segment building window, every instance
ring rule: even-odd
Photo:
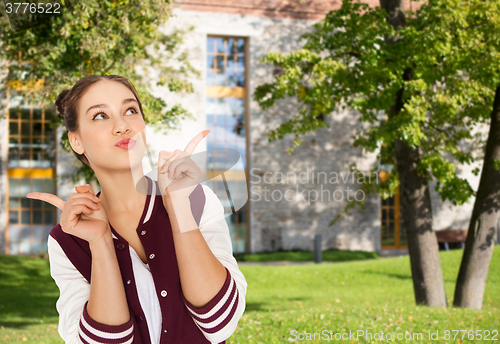
[[[400,208],[400,201],[399,186],[394,196],[386,199],[381,199],[381,212],[380,216],[381,222],[381,249],[392,249],[407,248],[406,235],[404,222]]]
[[[49,127],[50,119],[55,114],[48,108],[44,109],[40,107],[30,106],[20,106],[13,108],[9,108],[9,145],[8,168],[54,168],[54,141],[55,143],[54,131]]]
[[[380,199],[381,204],[380,217],[381,225],[380,229],[381,239],[381,249],[402,249],[407,248],[406,232],[402,213],[400,205],[400,197],[399,186],[393,196],[386,199]],[[381,154],[379,178],[383,183],[389,176],[389,174],[392,169],[397,167],[393,158],[393,145],[382,144],[381,150]],[[387,115],[383,114],[382,123],[387,119]]]
[[[223,86],[234,89],[245,88],[245,39],[240,38],[207,37],[207,86]]]
[[[55,194],[56,190],[54,181],[55,171],[55,132],[49,125],[54,115],[54,110],[52,106],[46,107],[31,105],[18,105],[23,100],[15,96],[15,91],[8,89],[7,94],[8,103],[7,110],[7,132],[9,142],[7,168],[8,192],[7,210],[8,216],[5,237],[7,254],[35,254],[47,251],[47,243],[49,232],[56,224],[56,208],[46,202],[25,198],[26,194],[33,192],[45,192]],[[10,62],[9,67],[17,68],[17,63]]]
[[[47,241],[50,230],[54,227],[56,215],[54,207],[47,203],[42,201],[26,198],[25,195],[31,192],[43,192],[54,193],[54,185],[52,177],[45,178],[42,176],[36,176],[25,178],[18,176],[8,177],[9,187],[9,200],[8,205],[9,223],[6,234],[8,254],[33,254],[47,251]]]
[[[248,201],[240,197],[247,194],[246,168],[247,164],[246,157],[247,142],[246,131],[247,106],[246,93],[246,39],[229,37],[210,37],[207,40],[206,98],[207,128],[211,130],[211,134],[207,136],[208,156],[208,169],[213,171],[214,175],[219,175],[223,171],[222,180],[214,182],[214,190],[224,206],[229,229],[233,246],[233,252],[237,253],[248,252]],[[239,151],[243,165],[236,169],[229,149]],[[227,190],[236,190],[230,195]],[[238,206],[241,201],[242,207]]]

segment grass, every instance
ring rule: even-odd
[[[292,250],[294,251],[284,251],[268,252],[253,254],[235,254],[236,261],[255,262],[260,262],[291,261],[295,262],[306,261],[314,261],[314,252],[310,251]],[[357,260],[372,259],[380,256],[377,252],[355,251],[331,250],[326,250],[322,252],[322,261],[346,261]]]
[[[59,291],[50,275],[48,259],[0,255],[0,343],[63,343],[57,332],[58,313],[55,308],[55,302],[59,295]]]
[[[484,296],[483,309],[479,311],[450,308],[443,309],[415,306],[408,257],[378,259],[332,264],[269,266],[241,265],[241,270],[249,283],[246,298],[247,306],[234,334],[227,340],[227,344],[266,343],[288,343],[292,337],[291,331],[298,333],[321,333],[325,330],[340,333],[359,330],[373,333],[422,333],[424,339],[407,342],[424,343],[456,343],[461,341],[443,340],[444,330],[499,330],[500,318],[500,250],[498,245],[494,251]],[[21,343],[62,343],[57,333],[57,314],[55,308],[58,291],[49,274],[47,260],[38,258],[0,256],[0,344]],[[462,250],[453,250],[448,252],[441,252],[441,262],[447,295],[450,305],[461,257]],[[360,336],[357,340],[345,340],[341,342],[365,343],[374,342]],[[297,340],[296,343],[319,343],[327,340]],[[439,331],[439,340],[429,340],[428,335]],[[470,342],[465,335],[463,342]]]

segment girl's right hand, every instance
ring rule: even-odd
[[[99,206],[100,199],[95,194],[91,186],[88,184],[75,187],[77,193],[70,194],[67,201],[64,201],[55,195],[47,193],[33,192],[26,195],[27,198],[38,199],[50,203],[63,211],[60,218],[60,223],[61,227],[64,232],[78,237],[91,243],[110,235],[111,232],[105,210]]]

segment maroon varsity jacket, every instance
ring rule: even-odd
[[[153,216],[150,220],[143,224],[146,213],[146,208],[142,215],[137,232],[145,251],[154,280],[162,314],[161,344],[203,344],[210,343],[195,323],[187,307],[202,315],[219,302],[228,290],[232,277],[226,267],[227,275],[226,282],[220,291],[209,304],[201,309],[196,309],[189,304],[182,294],[178,267],[170,221],[161,199],[161,195],[157,184],[148,178],[149,186],[146,204],[149,204],[153,186],[157,187],[154,205]],[[150,344],[150,337],[145,316],[140,304],[135,283],[128,243],[111,227],[112,232],[116,237],[114,241],[116,254],[120,268],[131,316],[130,322],[121,326],[108,326],[97,323],[88,316],[85,305],[83,312],[83,319],[94,328],[108,333],[125,331],[133,325],[133,331],[129,336],[134,338],[133,344]],[[50,234],[59,244],[70,261],[86,280],[90,283],[91,279],[91,252],[87,241],[63,232],[59,223],[51,230]],[[190,196],[192,214],[199,226],[206,199],[202,187],[199,183]],[[227,318],[219,327],[224,326],[234,314],[238,300],[237,298]],[[232,282],[234,290],[228,300],[226,308],[217,312],[219,317],[229,306],[229,302],[237,291]],[[91,339],[94,334],[86,333]],[[207,322],[214,318],[217,314],[213,315]],[[158,231],[158,225],[164,227]],[[109,343],[99,338],[103,343]],[[217,331],[217,327],[210,330]]]

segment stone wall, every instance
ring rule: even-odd
[[[341,178],[347,178],[349,163],[356,162],[361,169],[367,171],[377,163],[374,155],[367,155],[352,147],[352,133],[359,127],[355,113],[347,112],[326,117],[330,128],[323,128],[304,137],[304,142],[291,156],[284,151],[293,144],[294,135],[287,135],[281,140],[269,143],[266,133],[297,113],[297,105],[294,99],[287,99],[279,102],[271,109],[263,111],[251,97],[256,86],[272,80],[274,67],[258,63],[260,59],[272,50],[287,53],[300,48],[299,36],[310,28],[314,21],[256,15],[249,12],[234,14],[228,13],[227,7],[223,7],[194,11],[176,8],[174,17],[165,28],[195,26],[194,31],[188,35],[185,45],[191,53],[193,63],[202,73],[201,79],[194,80],[195,94],[184,97],[174,96],[164,89],[156,88],[157,94],[163,96],[170,102],[180,102],[200,118],[205,117],[205,76],[206,36],[211,35],[247,37],[249,46],[249,97],[249,117],[247,121],[249,140],[248,155],[251,252],[285,249],[313,249],[314,234],[321,233],[323,250],[330,248],[372,250],[380,250],[380,201],[377,195],[368,196],[365,210],[352,210],[352,215],[330,227],[328,223],[342,210],[346,203],[333,195],[338,195],[348,187],[352,190],[357,188],[357,183],[350,178],[346,183]],[[451,206],[449,201],[443,202],[434,189],[435,183],[430,182],[433,208],[434,229],[467,229],[474,200],[462,206]],[[459,174],[476,188],[479,178],[470,173],[473,167],[459,167]],[[339,183],[331,183],[332,172],[339,176]],[[313,177],[322,172],[322,181],[313,181]],[[324,172],[328,175],[328,181],[324,181]]]
[[[462,205],[453,205],[450,201],[446,200],[444,203],[441,198],[441,197],[435,189],[436,184],[434,181],[430,183],[429,182],[431,198],[433,207],[433,226],[434,230],[442,230],[446,229],[457,230],[468,230],[470,219],[475,201],[475,197],[471,197],[469,202]],[[457,165],[457,173],[459,177],[468,180],[472,188],[477,191],[480,179],[480,173],[476,177],[472,172],[473,168],[478,168],[481,170],[483,164],[482,160],[472,165]],[[486,142],[490,124],[477,126],[473,133],[480,134],[483,141]],[[461,149],[468,150],[469,147],[462,145]],[[475,156],[483,153],[477,152],[476,151]]]
[[[247,121],[249,140],[248,155],[250,218],[250,247],[252,252],[280,249],[312,249],[314,234],[321,233],[323,250],[330,248],[376,250],[379,246],[379,196],[369,196],[365,210],[353,210],[353,215],[331,227],[327,224],[345,207],[346,189],[355,190],[358,184],[348,174],[348,163],[357,162],[367,171],[375,162],[375,155],[368,156],[353,148],[351,136],[358,124],[353,113],[345,112],[326,119],[330,126],[306,135],[304,142],[293,155],[288,155],[285,150],[293,144],[293,135],[287,136],[282,140],[269,143],[266,132],[297,113],[297,105],[293,99],[285,100],[265,112],[251,98],[256,86],[272,80],[273,68],[259,63],[259,59],[272,51],[288,53],[300,47],[299,36],[309,30],[314,21],[270,18],[248,15],[238,15],[189,11],[175,9],[175,16],[163,30],[195,25],[194,31],[187,36],[185,44],[189,51],[194,67],[202,71],[202,77],[193,81],[196,93],[185,97],[171,94],[166,88],[153,87],[155,94],[164,97],[168,104],[179,102],[199,118],[205,117],[205,63],[207,35],[221,35],[247,37],[249,46],[248,96],[249,114]],[[279,180],[279,174],[289,175],[288,180]],[[323,172],[321,181],[316,180],[318,172]],[[336,183],[331,176],[336,173],[338,177]],[[350,179],[344,183],[341,178]]]

